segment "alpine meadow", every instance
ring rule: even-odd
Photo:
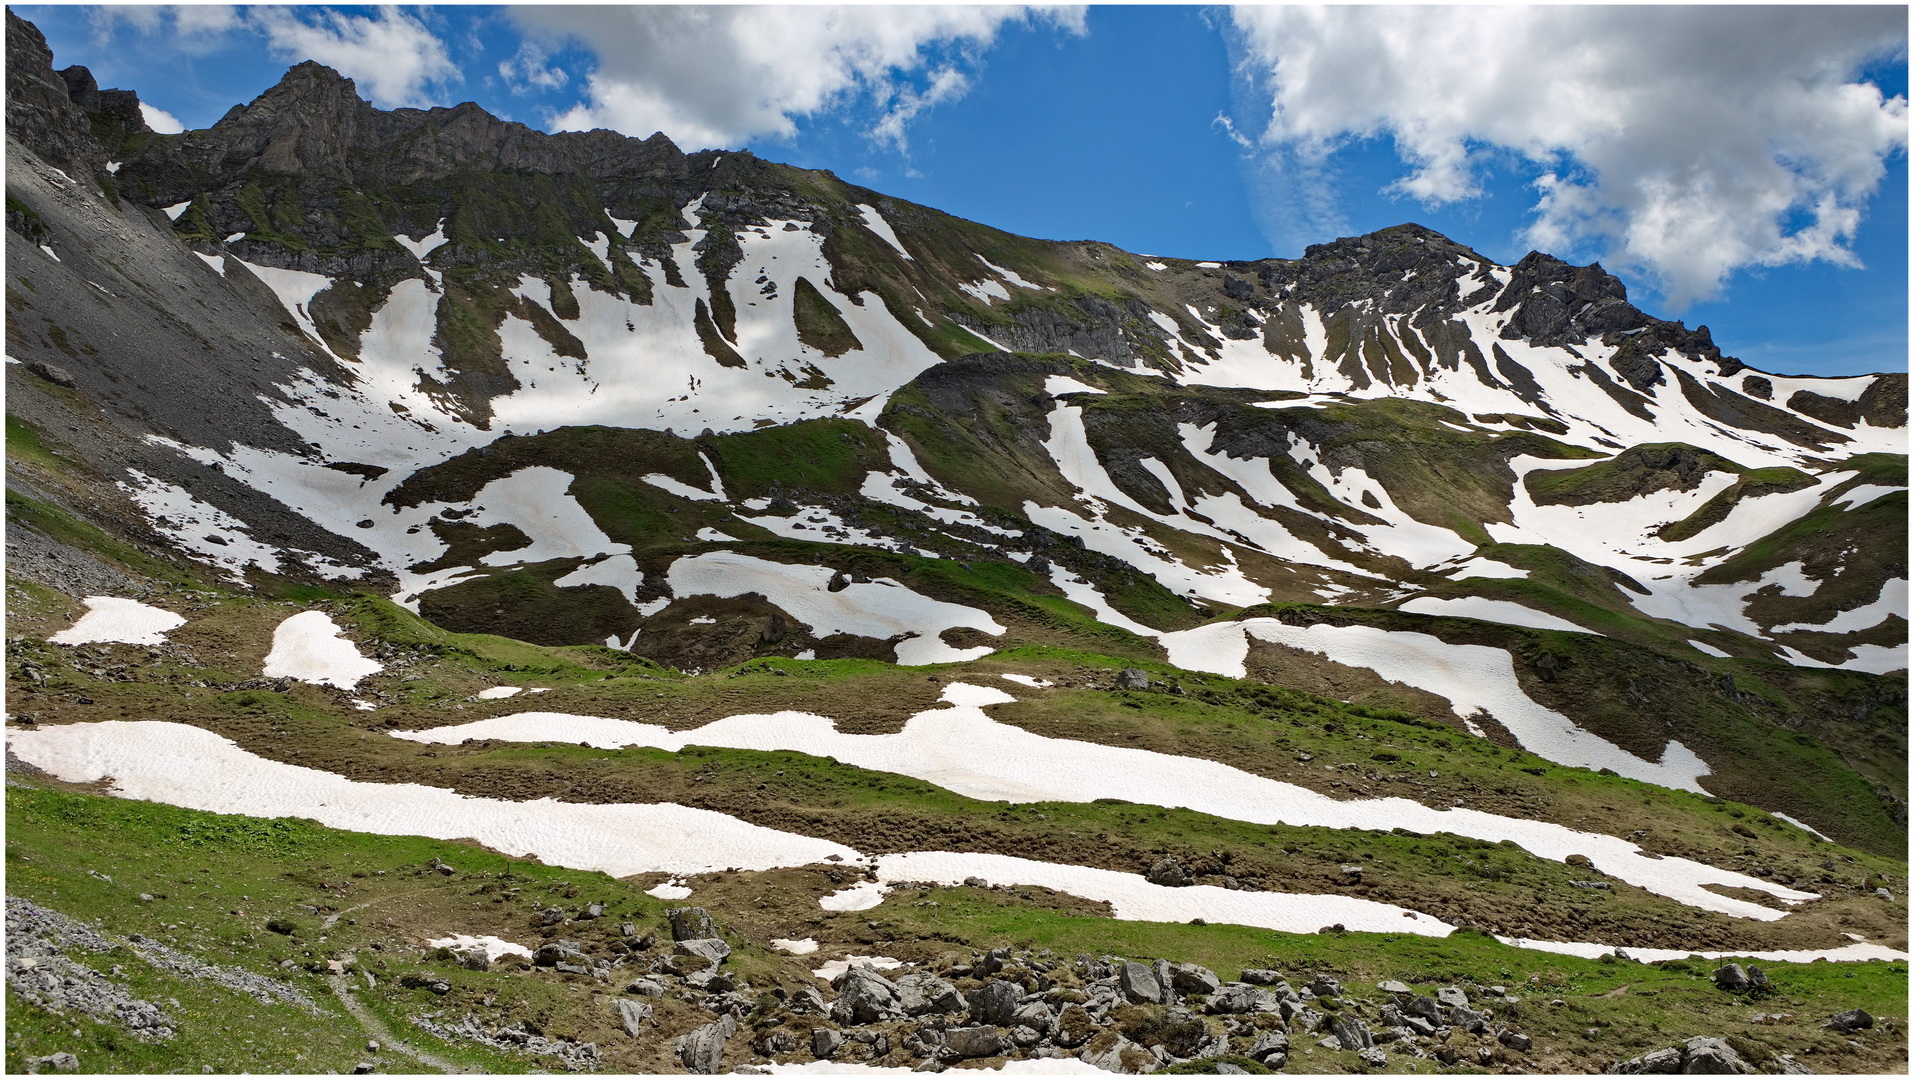
[[[384,108],[369,82],[309,59],[211,125],[162,134],[135,89],[110,89],[10,9],[6,29],[6,1062],[7,1072],[1198,1073],[1904,1073],[1907,1068],[1907,373],[1779,375],[1725,354],[1708,327],[1649,315],[1605,268],[1534,251],[1506,265],[1422,224],[1316,239],[1298,257],[1200,261],[1019,235],[737,147],[688,152],[666,134],[536,129],[478,106]]]

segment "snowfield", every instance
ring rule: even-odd
[[[838,732],[829,718],[797,712],[733,716],[678,733],[640,722],[557,713],[522,713],[394,736],[420,742],[456,744],[468,739],[584,743],[608,749],[642,745],[676,752],[688,745],[804,752],[867,769],[910,776],[979,800],[1091,802],[1102,797],[1193,810],[1239,821],[1351,829],[1445,832],[1491,841],[1511,840],[1538,857],[1564,862],[1570,854],[1585,855],[1604,873],[1693,907],[1756,920],[1778,920],[1783,912],[1710,892],[1704,884],[1754,888],[1787,900],[1811,900],[1815,895],[1684,859],[1650,857],[1625,840],[1551,824],[1457,808],[1440,811],[1403,798],[1337,800],[1297,785],[1269,779],[1203,759],[1042,736],[990,719],[983,707],[1015,700],[1008,692],[956,682],[944,688],[946,706],[917,713],[895,734],[861,735]]]
[[[180,615],[131,599],[89,595],[84,600],[87,610],[72,626],[51,636],[48,640],[54,644],[75,645],[106,642],[149,645],[164,644],[168,632],[185,624],[187,620]]]
[[[288,617],[275,628],[272,648],[265,659],[262,674],[269,678],[288,677],[311,683],[329,685],[350,691],[365,677],[382,670],[383,665],[362,655],[331,618],[323,612],[310,610]]]

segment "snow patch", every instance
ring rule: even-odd
[[[1582,633],[1598,633],[1568,621],[1514,602],[1477,597],[1447,598],[1424,596],[1400,605],[1399,610],[1422,614],[1467,618],[1547,630],[1561,630]],[[1518,576],[1525,576],[1526,571],[1517,571]]]
[[[269,678],[288,677],[310,683],[328,685],[350,691],[364,678],[383,669],[383,664],[362,655],[328,614],[310,609],[283,620],[274,630],[272,648],[265,659],[262,674]]]
[[[867,204],[856,204],[866,226],[884,240],[906,260],[913,258],[902,244],[890,223],[873,207]]]
[[[107,642],[148,645],[165,644],[167,632],[185,624],[186,619],[178,614],[131,599],[89,595],[83,601],[88,610],[70,627],[51,636],[48,642],[68,646]]]
[[[518,955],[528,960],[533,958],[533,953],[528,947],[493,936],[474,936],[462,934],[454,934],[442,938],[430,939],[425,943],[431,948],[446,948],[458,951],[482,951],[490,963],[506,955]]]

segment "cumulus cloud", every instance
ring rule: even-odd
[[[1515,154],[1540,169],[1526,241],[1543,250],[1594,249],[1611,263],[1653,275],[1675,306],[1712,296],[1737,268],[1819,260],[1853,264],[1850,245],[1889,156],[1908,145],[1907,102],[1858,79],[1865,64],[1905,54],[1906,18],[1902,7],[1277,7],[1241,6],[1231,13],[1237,69],[1259,113],[1249,124],[1276,177],[1309,184],[1351,140],[1387,136],[1408,168],[1390,190],[1431,206],[1477,198],[1489,162]],[[1320,192],[1305,192],[1286,206],[1290,213],[1327,213]]]
[[[354,80],[373,102],[389,107],[430,105],[427,85],[458,81],[460,74],[443,41],[418,19],[394,6],[384,6],[373,16],[353,15],[330,9],[258,8],[250,13],[251,28],[264,34],[274,56],[291,61],[311,59],[331,67]]]
[[[178,134],[184,131],[182,123],[170,113],[142,101],[139,106],[143,118],[149,128],[157,134]]]
[[[959,97],[968,89],[976,59],[1006,25],[1041,21],[1082,33],[1083,13],[1077,8],[953,6],[664,6],[570,7],[527,5],[513,9],[513,18],[532,35],[573,40],[599,60],[579,104],[553,119],[554,129],[608,127],[641,137],[660,130],[685,147],[732,147],[756,137],[790,138],[798,121],[867,96],[879,112],[868,133],[880,142],[903,148],[909,121],[923,110]]]
[[[228,34],[242,25],[243,21],[234,6],[209,4],[156,6],[106,5],[89,8],[87,14],[96,42],[102,45],[110,45],[114,33],[123,25],[145,36],[163,35],[168,38],[167,47],[192,55],[204,55],[225,44]]]

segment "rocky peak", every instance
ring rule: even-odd
[[[1406,223],[1359,236],[1309,246],[1301,260],[1268,263],[1261,274],[1273,292],[1292,285],[1291,295],[1328,313],[1350,303],[1366,300],[1375,302],[1383,313],[1442,318],[1480,299],[1479,290],[1495,285],[1486,272],[1494,263],[1477,252],[1419,224]]]
[[[91,174],[104,162],[103,151],[92,134],[85,112],[73,101],[67,82],[52,68],[53,54],[40,30],[8,9],[6,13],[7,29],[6,73],[7,87],[6,127],[9,141],[17,141],[54,166],[76,174]]]

